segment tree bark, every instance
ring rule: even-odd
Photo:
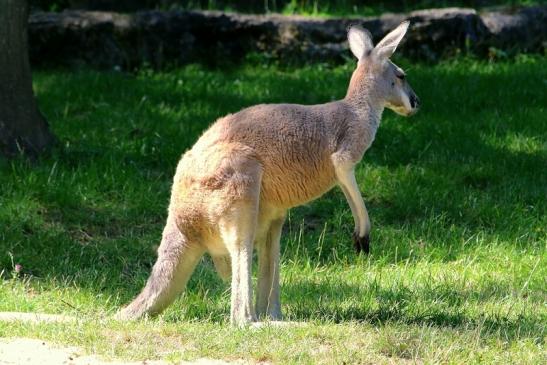
[[[25,153],[29,155],[35,155],[45,151],[53,144],[54,138],[49,130],[48,123],[38,109],[32,88],[32,79],[29,62],[27,33],[28,13],[29,9],[27,0],[0,0],[0,153],[8,157],[21,153]]]

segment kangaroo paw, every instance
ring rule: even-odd
[[[370,253],[370,235],[368,234],[362,237],[359,237],[359,235],[356,231],[353,235],[354,246],[357,253],[359,255],[362,251],[365,255]]]

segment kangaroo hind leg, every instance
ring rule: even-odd
[[[163,311],[182,291],[200,259],[204,253],[204,249],[198,244],[188,242],[187,238],[179,229],[176,225],[173,219],[169,218],[163,232],[162,242],[158,250],[158,258],[152,269],[151,274],[144,288],[138,296],[126,307],[116,314],[118,319],[136,319],[146,315],[154,315]]]
[[[214,265],[215,268],[217,272],[223,281],[227,281],[230,279],[232,267],[231,269],[231,259],[229,255],[213,255],[212,258]]]
[[[256,304],[257,317],[266,317],[273,320],[282,320],[280,297],[279,277],[280,240],[284,217],[272,221],[266,235],[261,242],[257,242],[258,256],[258,278]]]
[[[221,219],[220,230],[222,238],[230,255],[232,272],[231,277],[231,323],[240,326],[245,325],[256,320],[256,316],[254,310],[252,300],[252,287],[251,276],[252,264],[253,244],[256,227],[256,206],[248,203],[242,203],[233,208],[231,212]]]

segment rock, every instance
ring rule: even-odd
[[[519,9],[515,12],[505,10],[486,13],[481,15],[481,17],[489,33],[486,42],[489,46],[508,51],[544,52],[547,47],[547,7],[540,7],[538,6]]]
[[[480,46],[482,41],[487,33],[487,30],[478,14],[472,9],[450,8],[444,9],[434,9],[417,11],[410,13],[409,19],[413,25],[410,31],[411,36],[407,38],[406,47],[407,52],[410,56],[421,57],[425,57],[432,60],[445,56],[451,56],[461,50],[473,50]]]
[[[413,58],[434,60],[466,50],[482,55],[491,47],[509,51],[544,52],[547,35],[546,24],[547,7],[523,8],[513,13],[498,11],[479,15],[472,9],[452,8],[417,11],[409,14],[385,14],[379,17],[350,18],[315,18],[296,16],[231,14],[218,12],[176,11],[146,11],[129,14],[89,11],[65,11],[61,13],[31,13],[29,24],[30,57],[33,65],[89,65],[95,67],[132,69],[146,64],[157,67],[195,62],[212,64],[241,61],[249,52],[265,53],[281,62],[340,61],[352,56],[347,52],[346,31],[351,24],[360,24],[370,31],[376,42],[402,21],[408,19],[412,22],[410,31],[399,47],[399,52]]]
[[[130,44],[118,42],[114,34],[123,34],[132,29],[133,20],[131,16],[113,13],[95,12],[67,12],[60,13],[46,13],[40,12],[31,15],[28,31],[29,35],[29,50],[31,63],[35,65],[46,64],[87,64],[100,67],[109,67],[123,64],[126,59]]]

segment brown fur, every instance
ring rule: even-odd
[[[151,276],[142,293],[119,314],[119,318],[136,318],[146,314],[158,313],[170,303],[183,288],[198,260],[205,251],[210,253],[219,272],[224,278],[232,277],[232,322],[242,324],[256,319],[256,315],[279,319],[281,315],[279,300],[279,240],[283,223],[287,210],[315,199],[339,183],[347,198],[355,219],[356,241],[368,247],[370,224],[367,212],[358,189],[353,170],[373,141],[385,106],[393,106],[408,114],[414,111],[407,108],[410,88],[405,82],[394,85],[396,66],[369,50],[365,53],[363,48],[373,45],[363,32],[355,31],[350,39],[353,53],[363,53],[352,76],[346,97],[342,100],[319,105],[308,106],[291,104],[257,105],[220,119],[208,129],[181,159],[174,178],[168,221]],[[259,250],[259,270],[256,314],[250,299],[251,291],[250,271],[253,247]],[[382,47],[377,54],[388,52]]]

